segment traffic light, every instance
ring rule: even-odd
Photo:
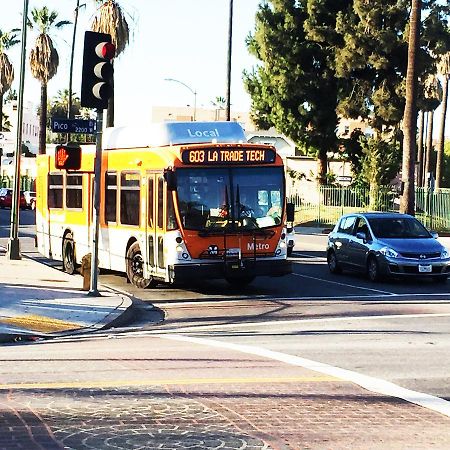
[[[62,144],[56,146],[55,151],[55,166],[57,169],[74,170],[79,170],[81,167],[81,158],[82,154],[81,147],[76,145],[66,145]]]
[[[106,109],[108,105],[108,99],[113,95],[113,66],[111,62],[115,55],[116,48],[111,42],[111,37],[109,34],[86,31],[85,34],[82,76],[81,97],[81,106],[89,108]]]

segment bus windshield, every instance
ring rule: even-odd
[[[177,170],[177,195],[179,211],[182,226],[187,229],[206,231],[235,230],[252,230],[270,227],[281,223],[283,214],[284,196],[284,186],[283,169],[279,167],[232,167],[230,168],[181,168]]]

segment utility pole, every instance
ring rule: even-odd
[[[230,0],[229,7],[229,17],[228,40],[228,46],[227,69],[227,84],[226,107],[226,120],[229,121],[231,120],[231,72],[232,50],[232,40],[233,18],[233,0]]]
[[[20,242],[18,236],[20,204],[20,179],[21,173],[20,168],[22,148],[23,114],[23,101],[24,87],[25,69],[26,49],[27,27],[28,8],[29,0],[24,0],[21,44],[21,60],[20,75],[18,99],[17,126],[16,151],[14,156],[15,166],[14,185],[11,212],[10,231],[10,239],[8,243],[7,257],[11,260],[21,260],[20,249]]]

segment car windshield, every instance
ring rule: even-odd
[[[183,228],[207,231],[222,230],[252,230],[270,227],[281,223],[284,194],[283,169],[279,167],[263,168],[185,168],[177,170],[177,193],[179,212]]]
[[[372,218],[368,219],[374,235],[378,238],[404,239],[431,238],[432,236],[424,226],[417,220],[411,217],[393,217],[391,218]]]

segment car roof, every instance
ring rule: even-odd
[[[395,212],[359,212],[355,213],[349,213],[342,216],[343,217],[355,216],[359,217],[363,217],[368,219],[373,218],[387,218],[385,219],[394,218],[392,219],[399,218],[412,218],[413,216],[406,214]]]

